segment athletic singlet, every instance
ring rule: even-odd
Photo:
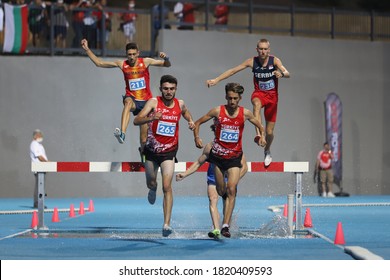
[[[159,120],[155,120],[148,123],[148,133],[146,145],[146,148],[155,153],[165,153],[177,150],[178,148],[179,122],[182,111],[178,99],[174,98],[174,104],[173,108],[169,108],[165,106],[162,100],[161,96],[156,97],[157,101],[157,106],[155,112],[161,112],[162,116]]]
[[[150,76],[149,72],[148,67],[145,66],[143,58],[138,58],[137,62],[134,67],[130,66],[127,60],[123,61],[122,70],[124,77],[126,88],[126,97],[131,96],[136,100],[142,101],[146,101],[153,97],[152,93],[150,89]]]
[[[226,112],[225,105],[220,105],[220,112],[218,118],[215,118],[214,121],[216,127],[215,134],[216,136],[213,142],[212,149],[213,154],[221,158],[227,159],[239,157],[242,153],[242,135],[243,133],[245,120],[244,115],[244,108],[239,106],[237,117],[231,118]]]
[[[320,168],[325,169],[330,169],[331,167],[332,160],[331,157],[331,153],[328,152],[324,150],[323,150],[321,151],[320,151],[317,157],[320,163]]]
[[[278,80],[273,73],[277,69],[274,64],[274,56],[269,56],[267,66],[263,67],[258,57],[253,57],[253,66],[252,70],[254,77],[253,76],[254,87],[255,91],[259,91],[264,93],[273,94],[278,94]]]

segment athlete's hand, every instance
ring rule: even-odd
[[[193,131],[195,129],[195,125],[193,121],[189,121],[191,122],[188,122],[188,126],[191,131]]]
[[[166,53],[162,52],[160,52],[159,55],[159,57],[163,59],[167,57]]]
[[[209,87],[216,85],[217,83],[216,79],[211,79],[206,81],[206,85]]]
[[[265,138],[264,134],[260,135],[262,136],[258,135],[254,138],[254,142],[258,145],[262,147],[265,147],[267,143],[265,139]]]
[[[152,117],[152,121],[155,120],[157,120],[161,118],[162,116],[162,112],[157,112],[150,114],[151,119]]]
[[[203,146],[202,139],[198,136],[194,139],[195,141],[195,143],[196,147],[200,149],[204,147]]]
[[[185,178],[184,173],[179,173],[177,174],[176,175],[176,181],[180,181],[184,179]]]
[[[274,76],[279,79],[280,78],[282,78],[284,76],[281,71],[282,70],[275,70],[274,72]]]
[[[89,42],[85,39],[83,39],[81,40],[81,44],[82,48],[86,51],[89,50],[88,43]]]

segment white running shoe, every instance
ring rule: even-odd
[[[269,151],[265,153],[264,163],[265,167],[267,167],[271,164],[272,160],[272,157],[270,152]]]
[[[335,196],[332,192],[328,192],[327,195],[327,197],[334,198]]]
[[[123,144],[125,140],[125,133],[122,132],[119,128],[115,128],[114,133],[114,135],[117,139],[120,144]]]
[[[327,193],[325,192],[323,192],[321,196],[323,197],[327,197]]]

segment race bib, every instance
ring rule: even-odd
[[[234,143],[238,142],[239,138],[239,130],[227,129],[221,129],[220,138],[219,140],[225,142],[230,142]]]
[[[270,80],[265,82],[260,81],[259,84],[260,91],[261,90],[270,90],[275,88],[275,85],[274,80]]]
[[[161,121],[159,121],[157,126],[157,130],[156,133],[163,136],[174,137],[175,135],[176,127],[176,123],[167,122]]]
[[[146,87],[145,79],[143,77],[141,78],[133,79],[129,79],[129,87],[131,91],[142,90],[140,89],[145,89]]]

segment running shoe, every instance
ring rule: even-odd
[[[167,237],[171,234],[172,234],[173,231],[171,227],[166,225],[165,224],[162,230],[162,233],[163,237]]]
[[[335,196],[332,192],[328,192],[327,195],[327,197],[334,198]]]
[[[321,196],[323,197],[327,197],[327,193],[325,192],[323,192]]]
[[[219,239],[221,237],[221,233],[219,229],[214,229],[214,230],[209,232],[208,235],[208,237],[216,239]]]
[[[272,160],[272,157],[270,151],[269,151],[265,152],[264,164],[266,168],[267,167],[271,164]]]
[[[224,237],[229,238],[231,237],[230,230],[229,232],[229,227],[223,227],[221,231],[221,233]]]
[[[148,193],[148,199],[149,203],[153,205],[155,203],[156,199],[156,190],[152,190],[150,189]]]
[[[120,144],[123,144],[125,140],[125,133],[122,132],[119,128],[115,128],[114,133],[114,135],[117,139]]]

